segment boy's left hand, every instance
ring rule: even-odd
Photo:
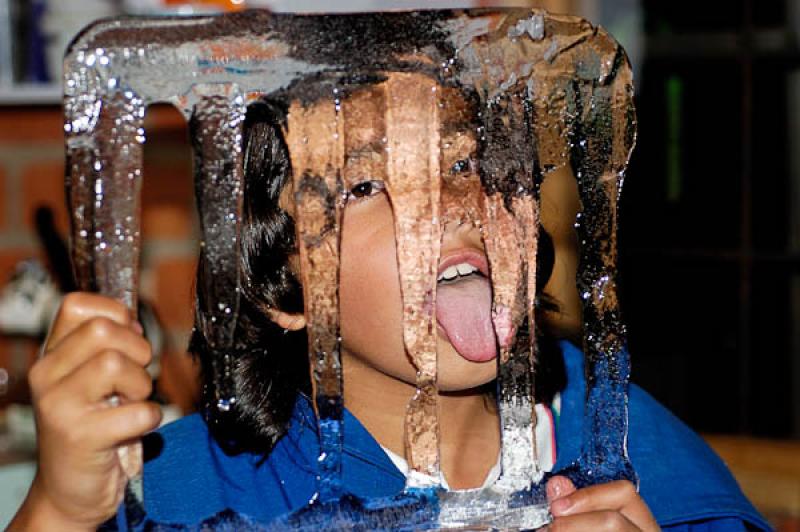
[[[548,499],[551,505],[551,512],[554,518],[553,522],[544,529],[550,532],[583,531],[660,531],[659,527],[645,502],[638,494],[633,484],[628,481],[618,481],[592,486],[577,490],[570,480],[562,476],[555,476],[549,480],[546,487]]]

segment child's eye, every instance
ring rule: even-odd
[[[477,162],[472,158],[467,158],[455,162],[450,169],[451,175],[455,175],[467,172],[477,172]]]
[[[452,166],[450,171],[453,175],[457,174],[462,173],[469,169],[469,161],[466,159],[461,159],[463,160],[456,161]]]
[[[381,192],[386,188],[382,181],[374,180],[370,181],[364,181],[357,184],[350,189],[348,196],[352,199],[356,199],[369,197]]]

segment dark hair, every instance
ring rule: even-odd
[[[203,293],[202,264],[198,266],[194,329],[189,348],[200,360],[203,383],[201,409],[215,438],[229,450],[269,450],[284,433],[299,391],[308,391],[310,384],[305,331],[285,331],[269,319],[267,313],[270,308],[303,313],[302,287],[289,268],[289,257],[295,250],[295,229],[293,220],[279,205],[280,193],[292,176],[287,147],[279,129],[286,113],[276,106],[260,102],[249,106],[244,125],[244,204],[240,244],[241,300],[235,335],[236,341],[234,361],[230,379],[237,402],[229,412],[221,412],[216,408],[217,378],[214,362],[225,354],[212,350],[199,330],[197,313],[208,294]]]
[[[190,343],[190,350],[200,360],[203,383],[201,409],[214,437],[229,452],[248,451],[267,454],[286,430],[298,393],[309,393],[310,379],[305,331],[287,332],[268,319],[267,312],[272,308],[294,313],[303,311],[302,287],[289,268],[290,255],[295,252],[295,231],[293,219],[278,205],[281,192],[292,176],[288,150],[279,128],[286,113],[275,105],[259,102],[249,106],[244,126],[245,181],[243,222],[240,261],[242,295],[236,332],[236,347],[230,382],[237,401],[229,412],[221,412],[216,408],[218,376],[214,372],[215,365],[225,354],[213,351],[196,325]],[[539,349],[536,394],[537,401],[549,401],[564,382],[561,355],[553,338],[538,334]],[[544,287],[553,268],[554,248],[549,235],[541,228],[540,234],[536,285]],[[196,314],[208,295],[203,292],[202,263],[205,258],[201,255],[198,269],[195,324],[201,323]],[[552,310],[555,302],[540,294],[538,308]],[[526,319],[517,340],[520,345],[527,340],[528,328]]]

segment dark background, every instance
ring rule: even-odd
[[[800,99],[798,26],[790,23],[796,2],[738,0],[729,2],[645,1],[643,7],[645,36],[637,90],[639,137],[622,195],[621,232],[622,303],[634,359],[634,379],[698,431],[748,434],[773,437],[800,437],[800,346],[797,323],[800,318],[800,177],[797,172]]]

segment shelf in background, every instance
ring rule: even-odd
[[[56,84],[39,84],[28,83],[9,86],[0,86],[0,106],[49,105],[61,105],[63,95],[61,86]]]
[[[794,31],[783,28],[774,28],[770,29],[761,29],[750,32],[703,32],[648,35],[646,39],[646,54],[648,58],[663,58],[667,59],[684,58],[696,60],[714,58],[738,57],[745,53],[764,58],[782,58],[796,61],[800,59],[800,38]]]

